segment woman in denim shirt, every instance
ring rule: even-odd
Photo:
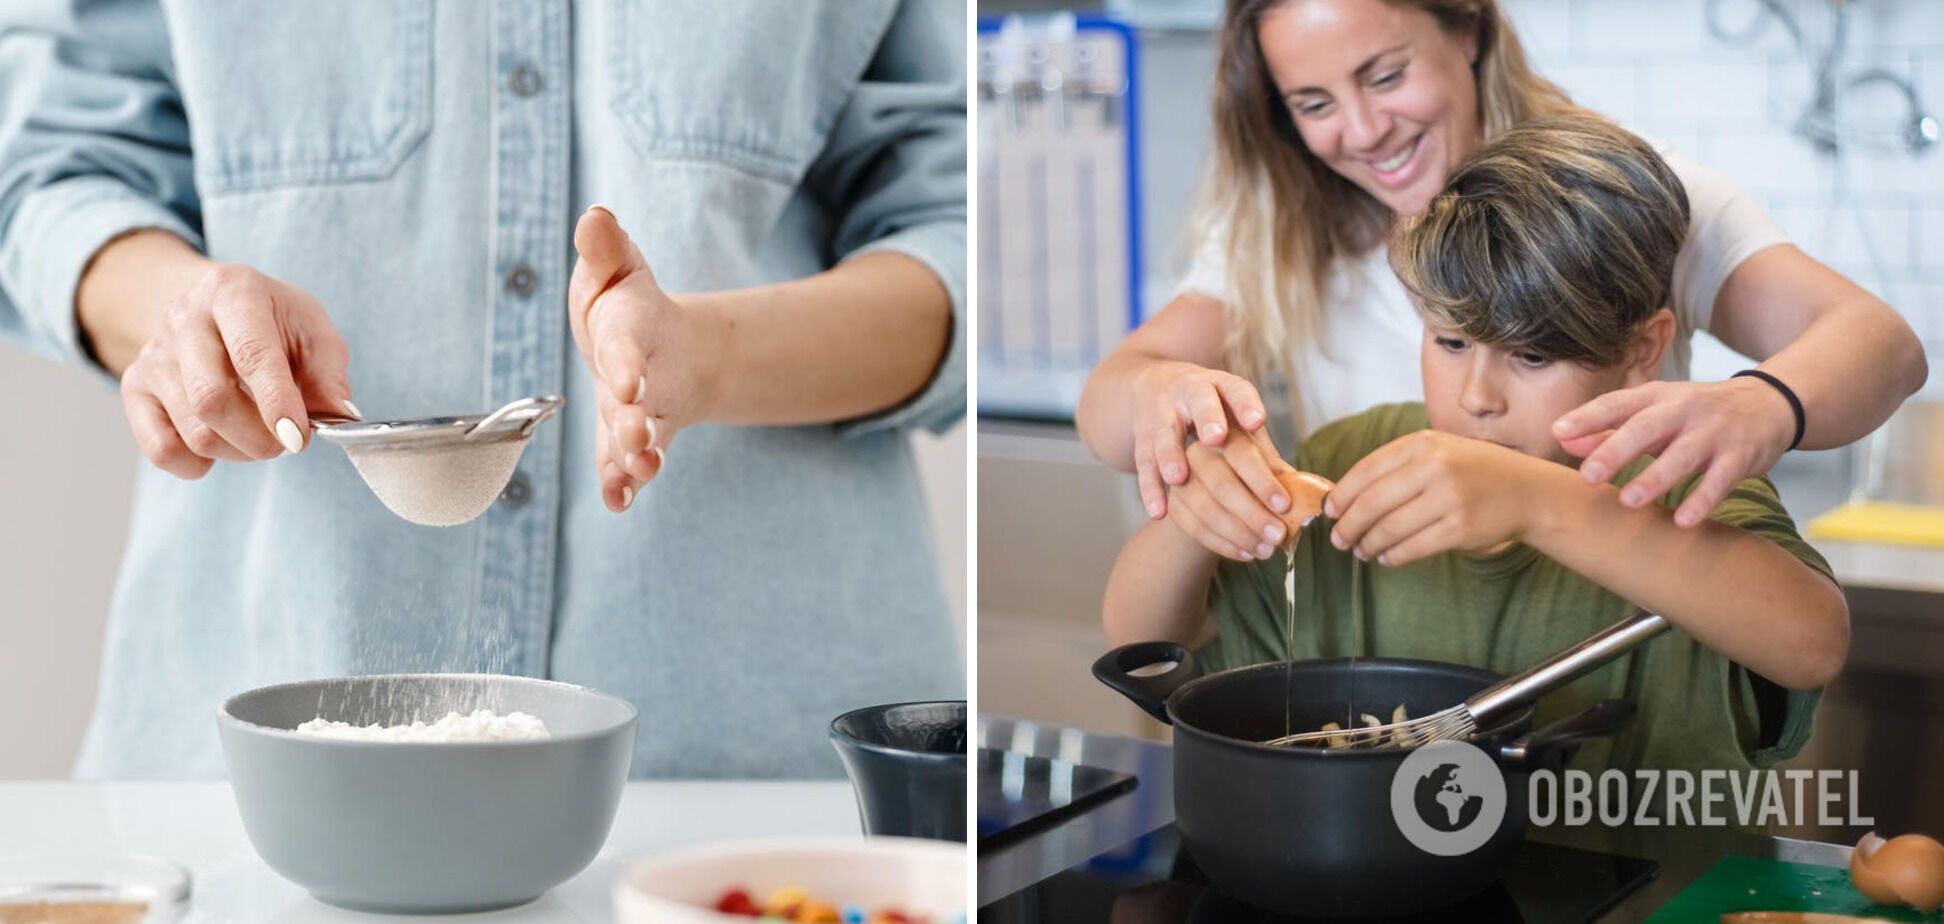
[[[28,5],[0,27],[0,335],[120,378],[130,428],[147,457],[110,623],[98,705],[76,773],[85,777],[211,777],[223,772],[212,720],[220,699],[258,684],[360,672],[482,670],[554,677],[623,695],[641,707],[635,776],[823,776],[838,772],[824,733],[829,717],[863,703],[960,696],[963,678],[905,429],[949,427],[964,414],[964,7],[941,0],[473,2],[370,0],[324,4],[102,0]],[[309,446],[307,409],[395,417],[471,411],[546,392],[568,397],[561,423],[540,428],[503,497],[476,521],[447,530],[412,526],[385,511],[338,450]]]

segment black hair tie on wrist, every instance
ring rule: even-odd
[[[1792,410],[1795,422],[1794,438],[1788,449],[1793,450],[1797,449],[1804,438],[1806,427],[1806,416],[1804,408],[1800,400],[1793,390],[1776,377],[1766,372],[1756,369],[1749,369],[1734,373],[1732,377],[1753,377],[1765,382],[1774,388],[1786,399]]]

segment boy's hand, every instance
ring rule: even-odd
[[[1376,450],[1353,466],[1327,498],[1324,513],[1337,519],[1330,540],[1338,549],[1353,550],[1358,558],[1396,567],[1449,549],[1482,550],[1524,538],[1545,506],[1546,485],[1563,478],[1577,482],[1571,469],[1488,442],[1427,430],[1406,435]]]
[[[1288,469],[1267,434],[1267,427],[1251,431],[1237,430],[1247,438],[1224,439],[1219,445],[1196,441],[1186,449],[1187,475],[1184,484],[1168,487],[1167,520],[1203,546],[1229,559],[1246,562],[1269,557],[1289,534],[1282,518],[1259,499],[1265,496],[1279,497],[1285,510],[1290,504],[1276,474]]]
[[[573,237],[578,256],[568,287],[570,322],[577,347],[595,379],[599,424],[595,459],[607,505],[617,512],[627,509],[639,488],[659,473],[669,442],[679,429],[706,419],[719,392],[718,382],[729,338],[728,323],[716,312],[671,298],[658,286],[648,264],[612,214],[597,206],[581,215]]]

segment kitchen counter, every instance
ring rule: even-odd
[[[194,898],[184,924],[321,924],[418,920],[413,918],[351,912],[320,903],[266,867],[251,849],[226,783],[86,783],[64,782],[0,782],[0,855],[31,853],[139,853],[168,858],[192,871]],[[853,791],[847,782],[631,782],[626,785],[614,825],[600,856],[578,876],[527,906],[493,913],[431,919],[445,921],[487,920],[512,924],[589,924],[611,920],[609,889],[631,858],[675,847],[726,838],[809,835],[858,835],[860,831]]]
[[[995,716],[980,716],[978,745],[1052,757],[1132,773],[1139,779],[1135,790],[1001,850],[979,853],[977,903],[984,906],[1172,822],[1171,749],[1163,743]],[[1538,831],[1546,840],[1652,859],[1662,865],[1658,875],[1601,919],[1602,923],[1643,921],[1725,855],[1743,855],[1825,866],[1847,866],[1850,847],[1788,838],[1761,837],[1719,828],[1642,829],[1620,843],[1602,829]]]

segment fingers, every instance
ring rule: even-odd
[[[184,480],[196,480],[206,474],[213,464],[213,460],[195,454],[184,442],[160,401],[150,392],[132,383],[130,377],[125,375],[121,392],[125,414],[129,421],[132,433],[144,456],[159,469]]]
[[[1395,549],[1441,521],[1445,511],[1444,506],[1420,493],[1387,511],[1364,531],[1355,546],[1355,554],[1359,559],[1376,561],[1387,566],[1407,563],[1389,554]]]
[[[1203,382],[1196,382],[1191,385],[1181,400],[1179,410],[1184,417],[1191,421],[1198,438],[1201,442],[1211,445],[1220,445],[1226,437],[1228,415],[1220,394],[1213,386]]]
[[[1340,513],[1331,531],[1330,540],[1338,549],[1356,551],[1359,558],[1365,557],[1363,548],[1368,532],[1380,522],[1421,496],[1430,478],[1430,472],[1422,467],[1402,466],[1389,469],[1383,476],[1363,485],[1354,499],[1341,502]],[[1332,492],[1329,499],[1336,500],[1336,492]]]
[[[157,355],[142,376],[148,391],[160,405],[168,418],[170,427],[191,452],[203,459],[226,461],[249,461],[251,457],[224,439],[200,419],[186,397],[172,358],[166,355]]]
[[[618,403],[638,403],[646,398],[647,351],[626,319],[635,313],[617,304],[616,300],[630,297],[624,293],[611,293],[599,300],[588,318],[588,332],[593,344],[593,364],[598,384]]]
[[[653,278],[645,259],[611,213],[599,206],[593,206],[579,218],[574,233],[574,243],[578,256],[569,281],[569,302],[570,324],[582,356],[593,358],[594,352],[587,321],[598,298],[620,281],[638,272],[645,274],[652,284]]]
[[[1152,444],[1157,467],[1163,481],[1170,485],[1180,486],[1187,483],[1189,472],[1187,457],[1183,445],[1185,437],[1179,422],[1172,422],[1155,429],[1152,439]]]
[[[1259,504],[1279,515],[1289,509],[1290,499],[1276,475],[1276,471],[1262,449],[1262,430],[1247,434],[1251,439],[1239,441],[1224,448],[1223,455],[1234,472]],[[1267,452],[1273,457],[1274,450],[1272,445]]]
[[[1138,430],[1135,439],[1135,459],[1137,483],[1143,506],[1150,519],[1161,519],[1167,512],[1166,495],[1154,455],[1154,445],[1151,435],[1141,435]]]
[[[349,350],[344,340],[320,306],[312,305],[304,314],[303,320],[292,333],[297,349],[291,354],[292,370],[306,407],[322,410],[337,410],[355,417],[363,417],[351,400],[351,392],[348,382]]]
[[[1584,481],[1595,484],[1607,481],[1642,455],[1661,452],[1680,432],[1680,410],[1667,405],[1655,405],[1641,411],[1625,421],[1593,452],[1581,462],[1580,471]]]
[[[1680,528],[1691,528],[1706,520],[1733,489],[1738,482],[1749,475],[1746,464],[1730,455],[1721,455],[1715,459],[1694,489],[1676,510],[1674,521]]]
[[[1619,497],[1622,505],[1631,508],[1637,508],[1652,502],[1666,494],[1689,476],[1700,470],[1708,462],[1710,446],[1706,438],[1696,434],[1690,434],[1677,439],[1656,457],[1653,462],[1621,488]]]
[[[1368,486],[1380,480],[1394,470],[1410,462],[1416,451],[1418,441],[1406,436],[1382,446],[1359,461],[1337,481],[1325,499],[1324,514],[1334,519],[1341,518],[1346,510],[1354,504]]]
[[[1215,385],[1233,418],[1244,430],[1257,431],[1268,419],[1263,403],[1255,386],[1241,376],[1223,375],[1217,378]]]
[[[1582,460],[1591,455],[1613,434],[1613,430],[1603,430],[1596,433],[1588,434],[1559,441],[1563,450],[1569,455]]]
[[[284,451],[301,452],[308,432],[308,415],[286,354],[285,338],[274,319],[270,290],[257,277],[246,277],[218,287],[211,313],[229,363],[253,404],[263,428],[275,437]]]
[[[1237,548],[1250,551],[1255,558],[1266,558],[1287,534],[1287,528],[1279,518],[1265,508],[1222,457],[1203,446],[1192,486],[1175,492],[1174,503],[1186,502],[1194,506],[1197,519],[1209,530]]]
[[[1593,399],[1555,421],[1552,430],[1554,437],[1562,441],[1620,427],[1627,420],[1654,403],[1657,396],[1654,383],[1606,393]]]
[[[1172,499],[1169,516],[1171,521],[1188,536],[1204,547],[1230,560],[1247,562],[1255,559],[1254,546],[1244,547],[1231,540],[1222,532],[1216,531],[1204,523],[1194,504],[1190,504],[1183,497],[1177,496]]]
[[[1380,563],[1388,567],[1401,567],[1456,547],[1462,532],[1448,516],[1428,524],[1383,551]]]
[[[210,316],[183,312],[169,332],[184,404],[168,406],[185,439],[202,455],[191,421],[209,428],[226,443],[243,453],[246,459],[270,459],[286,451],[269,428],[265,426],[252,403],[239,386],[225,346]]]

